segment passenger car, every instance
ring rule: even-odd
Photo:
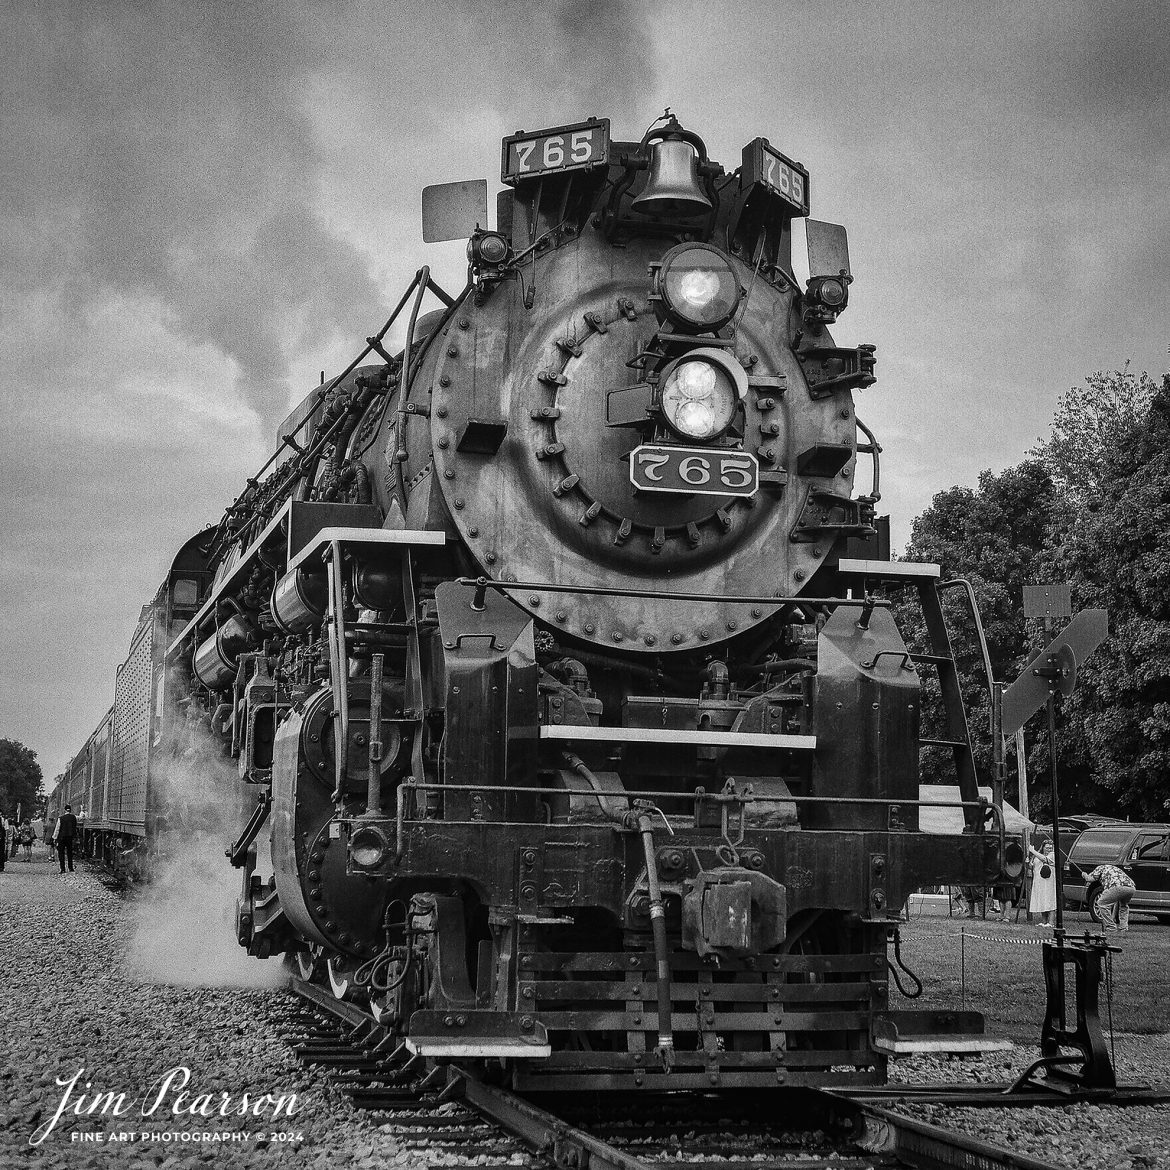
[[[1102,890],[1098,883],[1086,884],[1086,877],[1100,864],[1113,864],[1128,873],[1137,887],[1130,909],[1155,913],[1160,921],[1170,921],[1170,825],[1157,823],[1116,823],[1087,829],[1077,838],[1070,850],[1064,868],[1064,893],[1067,904],[1073,908],[1086,908],[1095,921],[1102,921],[1096,904]]]

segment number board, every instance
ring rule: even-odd
[[[521,133],[502,139],[502,181],[512,186],[530,178],[604,166],[609,160],[610,125],[608,119],[595,119],[584,123],[530,133]]]
[[[759,464],[755,456],[745,452],[722,448],[697,448],[660,445],[641,445],[630,453],[630,480],[635,487],[643,491],[730,496],[754,496],[759,489]]]
[[[757,138],[743,148],[742,163],[742,179],[745,186],[758,183],[787,203],[797,215],[807,216],[810,210],[809,193],[809,172],[802,167],[771,147],[765,138]]]

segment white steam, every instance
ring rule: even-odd
[[[128,955],[129,970],[145,981],[171,985],[209,987],[274,987],[286,980],[280,959],[256,960],[240,947],[235,937],[235,904],[242,886],[242,871],[232,868],[224,853],[240,831],[254,803],[256,790],[239,781],[234,762],[220,755],[218,745],[206,737],[158,769],[161,794],[167,808],[166,827],[159,833],[154,878],[140,893],[135,905],[135,924]],[[264,876],[269,872],[266,825],[261,831],[259,867]]]

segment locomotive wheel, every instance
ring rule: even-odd
[[[301,978],[307,982],[319,981],[323,973],[319,948],[310,947],[296,952],[295,959],[297,971]]]
[[[356,968],[351,962],[343,959],[329,958],[326,963],[329,986],[335,998],[339,1000],[347,1000],[355,997],[357,984],[353,981]]]
[[[390,1023],[392,1015],[389,995],[371,991],[368,995],[368,1007],[371,1015],[379,1025]]]
[[[391,987],[386,991],[369,990],[367,997],[369,1009],[375,1020],[380,1024],[388,1026],[399,1024],[408,1017],[416,998],[416,982],[412,972],[403,972],[401,962],[394,960],[382,971],[382,977]]]

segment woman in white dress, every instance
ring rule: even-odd
[[[1029,913],[1040,915],[1042,925],[1053,926],[1056,907],[1056,890],[1055,859],[1051,840],[1045,838],[1040,841],[1040,848],[1029,847],[1029,856],[1031,860],[1031,887],[1029,901]]]

